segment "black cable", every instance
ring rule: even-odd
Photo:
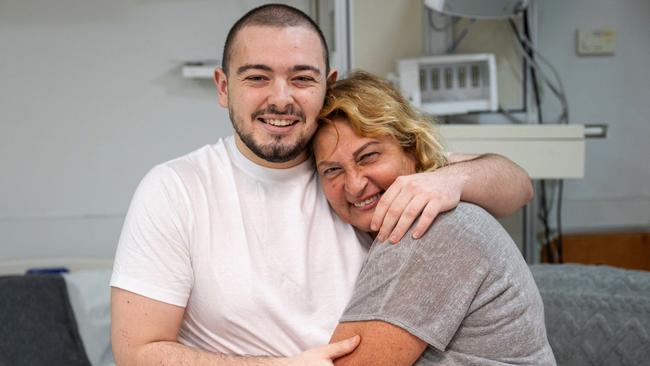
[[[528,71],[527,73],[528,66],[529,68],[527,59],[524,56],[522,59],[523,83],[523,100],[522,102],[523,108],[526,112],[528,109],[528,102],[527,98],[528,96],[527,85]],[[523,24],[524,28],[524,33],[528,38],[530,33],[529,28],[529,24],[528,20],[529,14],[527,8],[523,10],[523,19],[525,20]]]
[[[548,218],[549,212],[547,204],[546,185],[546,180],[541,180],[540,183],[541,187],[540,208],[540,212],[538,213],[538,217],[543,224],[544,234],[544,238],[547,250],[547,261],[550,263],[555,263],[557,256],[550,239],[550,227]]]
[[[452,45],[448,47],[447,52],[448,53],[453,53],[464,39],[467,35],[469,31],[469,28],[477,21],[475,20],[477,19],[471,18],[466,26],[460,31],[458,36],[454,39],[452,41]]]
[[[557,237],[557,243],[558,261],[560,264],[564,263],[563,248],[563,243],[562,224],[561,226],[562,218],[561,214],[562,210],[563,183],[563,180],[560,179],[558,182],[558,196],[556,212]]]
[[[549,263],[554,263],[559,262],[559,250],[556,251],[552,243],[551,238],[549,218],[549,208],[547,200],[546,180],[541,180],[540,183],[541,187],[540,198],[540,212],[538,212],[538,218],[542,223],[544,231],[544,238],[547,250],[547,259]],[[537,124],[543,124],[543,117],[541,107],[540,91],[535,68],[530,65],[530,69],[533,86],[533,94],[535,102],[537,115]],[[512,19],[509,19],[509,23],[518,41],[522,46],[523,49],[533,60],[535,57],[533,50],[523,41],[516,25]],[[528,19],[524,17],[524,28],[525,30],[529,29],[528,23]],[[530,37],[527,33],[526,37]]]
[[[451,17],[447,16],[444,17],[448,20],[447,21],[445,25],[441,26],[436,25],[433,19],[433,15],[434,11],[430,9],[428,9],[427,18],[429,26],[435,30],[436,31],[443,31],[450,27],[452,23]]]
[[[556,213],[556,223],[557,237],[555,247],[557,258],[558,263],[564,263],[563,254],[563,247],[562,232],[561,215],[563,195],[563,180],[559,179],[557,184],[558,184],[557,204]],[[528,11],[524,9],[524,25],[524,33],[527,39],[531,40],[530,33],[529,20],[528,15]],[[532,51],[528,47],[529,53],[532,58]],[[548,216],[547,218],[547,226],[548,224]],[[550,248],[550,241],[549,244],[549,250]],[[547,216],[549,213],[547,211]]]

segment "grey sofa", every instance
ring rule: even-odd
[[[603,266],[566,265],[532,265],[531,270],[540,290],[544,303],[548,337],[559,366],[602,365],[650,365],[650,272],[626,270]],[[110,348],[110,300],[108,283],[110,270],[97,271],[81,271],[61,276],[22,276],[0,277],[0,358],[0,365],[83,365],[104,366],[113,364]]]
[[[650,272],[627,270],[604,266],[565,264],[563,265],[532,265],[531,270],[541,293],[545,308],[545,318],[548,338],[555,355],[558,365],[650,365]]]

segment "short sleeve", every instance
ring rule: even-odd
[[[154,168],[143,178],[134,195],[125,220],[117,249],[110,285],[145,296],[152,299],[183,307],[187,304],[193,280],[189,250],[189,229],[192,218],[189,202],[181,180],[172,168],[161,165]]]
[[[487,275],[488,263],[471,242],[476,239],[462,227],[453,210],[440,216],[424,236],[418,240],[414,240],[408,232],[397,245],[375,242],[370,249],[369,255],[358,278],[353,295],[340,321],[356,321],[379,320],[398,326],[438,349],[444,351],[463,321],[473,300]]]

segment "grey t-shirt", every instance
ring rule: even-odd
[[[420,240],[412,240],[409,232],[397,245],[374,242],[360,274],[351,300],[340,321],[382,320],[402,328],[430,345],[414,365],[502,365],[506,364],[555,365],[555,361],[546,336],[542,299],[528,267],[515,244],[498,222],[479,206],[462,202],[457,208],[438,216],[431,228]]]

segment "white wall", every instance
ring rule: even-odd
[[[241,13],[262,1],[158,0],[58,0],[0,0],[0,260],[60,256],[111,258],[131,195],[142,176],[155,164],[192,150],[232,132],[226,111],[217,106],[215,91],[210,81],[197,81],[180,78],[180,64],[187,60],[219,58],[227,29]],[[608,139],[587,141],[586,179],[567,182],[564,221],[567,230],[650,226],[650,76],[650,26],[650,3],[646,0],[573,0],[539,0],[539,40],[542,51],[559,69],[568,92],[573,123],[609,123],[610,129]],[[421,27],[421,18],[414,9],[419,0],[401,0],[402,10],[366,0],[355,0],[355,19],[375,20],[355,33],[357,67],[365,67],[382,74],[391,69],[393,61],[387,54],[408,57],[420,47],[421,35],[413,33],[412,27]],[[605,26],[618,30],[618,48],[615,57],[579,58],[574,53],[574,30]],[[388,25],[377,14],[398,14],[396,30],[389,31],[392,39],[378,44],[362,35],[386,32]],[[544,111],[552,118],[556,107],[551,100]],[[291,2],[306,10],[306,0]],[[372,57],[377,53],[385,55],[383,61]]]
[[[385,77],[387,73],[395,71],[395,59],[417,57],[423,53],[422,13],[422,0],[395,0],[387,1],[365,0],[353,0],[352,14],[353,18],[352,41],[352,51],[353,69],[363,69],[381,76]]]
[[[586,150],[586,172],[584,180],[566,180],[563,207],[563,225],[566,232],[650,229],[650,117],[650,0],[573,0],[538,0],[538,40],[541,51],[558,69],[568,93],[572,123],[581,124],[604,123],[610,125],[608,136],[605,140],[588,140]],[[391,70],[395,58],[412,56],[421,38],[414,33],[413,27],[422,27],[422,19],[418,14],[422,1],[406,0],[392,2],[388,5],[366,0],[355,0],[355,67],[365,68],[382,75]],[[616,56],[578,57],[575,52],[575,33],[577,29],[589,30],[604,27],[613,28],[619,33]],[[511,42],[511,36],[507,34],[496,37],[489,20],[471,26],[469,35],[461,44],[459,51],[474,52],[481,50],[476,45],[500,49],[503,42]],[[547,121],[558,115],[558,106],[547,90],[543,111]],[[507,83],[516,92],[519,87],[517,82]],[[518,218],[514,219],[509,227],[516,227]],[[490,39],[498,44],[488,46]]]
[[[0,4],[0,260],[67,256],[112,258],[128,203],[140,179],[155,164],[183,154],[231,133],[227,111],[218,107],[212,82],[190,80],[181,78],[180,66],[184,61],[220,58],[227,30],[242,13],[264,1],[152,0],[2,0]],[[304,10],[308,10],[307,1],[290,1]]]
[[[540,49],[558,69],[567,90],[572,123],[582,124],[593,123],[605,123],[610,126],[607,139],[601,140],[588,140],[586,150],[586,171],[584,180],[566,181],[565,198],[563,214],[566,231],[585,231],[634,228],[650,228],[650,123],[650,0],[623,0],[619,1],[603,0],[539,0],[538,4],[539,14],[539,41]],[[618,32],[616,56],[578,57],[575,52],[575,33],[577,29],[590,30],[604,27],[612,28]],[[551,119],[558,114],[558,106],[549,95],[543,111]]]

